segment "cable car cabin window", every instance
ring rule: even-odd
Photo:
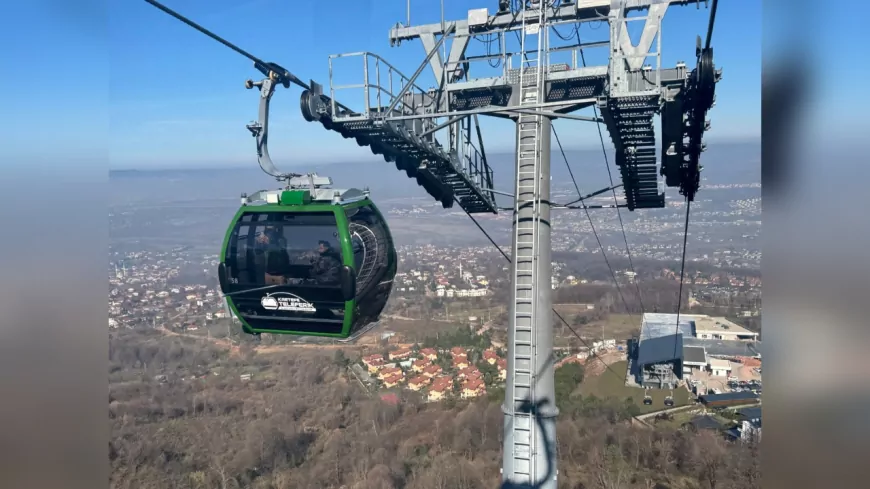
[[[352,247],[354,255],[354,267],[357,271],[361,270],[364,261],[365,253],[365,247],[363,241],[358,234],[352,234],[351,239]]]
[[[230,282],[239,283],[256,283],[256,272],[253,263],[246,259],[250,248],[250,244],[253,240],[250,234],[250,226],[246,225],[239,225],[234,232],[228,253],[228,258],[238,258],[228,262],[228,265],[235,274],[230,273],[235,279]]]
[[[231,236],[226,259],[230,283],[245,286],[259,286],[288,284],[339,287],[342,258],[337,225],[334,214],[330,212],[297,214],[266,212],[243,215]]]
[[[356,308],[352,331],[356,332],[378,319],[389,297],[396,270],[396,261],[394,248],[388,228],[375,207],[372,204],[345,210],[349,223],[349,231],[353,246],[357,280],[356,287]]]
[[[345,310],[345,301],[341,288],[341,275],[342,259],[337,222],[333,212],[300,213],[278,212],[252,212],[242,216],[235,226],[229,240],[225,259],[229,289],[233,303],[243,320],[255,330],[270,331],[286,331],[339,334],[342,330]]]
[[[382,276],[389,259],[389,253],[392,246],[388,231],[379,215],[371,207],[360,207],[346,211],[349,222],[349,229],[354,249],[355,266],[357,277],[357,293],[364,295]]]

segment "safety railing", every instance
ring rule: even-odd
[[[434,106],[435,100],[431,94],[414,83],[395,106],[392,114],[383,114],[411,79],[378,55],[368,52],[355,52],[329,56],[329,79],[331,104],[330,109],[333,119],[337,120],[353,118],[363,118],[367,119],[419,114],[428,108]],[[362,83],[344,84],[340,85],[336,84],[336,69],[337,59],[359,58],[362,62],[363,79]],[[349,114],[339,111],[336,102],[336,91],[361,90],[363,94],[363,106],[359,113]],[[354,108],[354,97],[343,98],[343,102]]]
[[[460,129],[460,144],[457,153],[457,155],[461,169],[464,172],[471,182],[484,189],[491,189],[493,185],[493,173],[484,156],[471,139],[471,120],[467,118]]]
[[[448,61],[443,63],[443,72],[446,77],[452,74],[458,75],[467,68],[470,71],[471,64],[486,62],[490,68],[493,68],[492,62],[496,61],[501,69],[501,77],[506,77],[508,72],[511,68],[512,60],[518,53],[508,53],[506,50],[506,41],[505,36],[506,32],[499,32],[488,35],[497,37],[497,40],[490,38],[490,40],[482,39],[483,42],[489,45],[498,44],[498,52],[494,54],[467,56],[460,60],[452,62]],[[446,85],[451,80],[444,80]]]
[[[506,37],[509,31],[495,33],[489,35],[498,37],[497,39],[483,40],[484,43],[498,46],[498,52],[492,54],[467,56],[458,61],[445,62],[443,66],[446,75],[462,73],[463,70],[470,69],[472,65],[484,62],[488,63],[490,68],[500,68],[501,73],[496,75],[510,81],[519,75],[520,69],[524,64],[524,57],[531,54],[537,55],[537,51],[523,51],[507,52]],[[580,54],[581,50],[600,48],[609,48],[610,41],[599,41],[551,47],[545,51],[546,63],[550,72],[579,69],[583,67],[582,58]],[[548,36],[557,25],[564,24],[573,27],[573,22],[548,23]],[[568,55],[567,62],[553,63],[552,59],[553,55]],[[497,66],[493,66],[492,62],[498,62]]]

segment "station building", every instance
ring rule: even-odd
[[[724,318],[716,318],[705,315],[679,314],[679,324],[676,314],[644,313],[639,337],[631,351],[630,372],[636,383],[642,387],[672,389],[684,376],[704,370],[715,376],[730,376],[730,363],[724,358],[737,357],[759,358],[758,334],[748,330]]]
[[[757,341],[759,334],[748,330],[722,317],[712,317],[705,315],[691,315],[689,317],[693,325],[693,336],[698,339],[705,340],[705,339],[731,341]]]

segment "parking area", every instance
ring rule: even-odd
[[[708,371],[695,371],[687,381],[694,382],[698,387],[698,393],[703,395],[705,386],[708,391],[713,391],[713,389],[721,393],[733,391],[750,390],[760,391],[761,387],[761,375],[757,367],[751,366],[747,366],[737,362],[730,362],[731,366],[731,382],[727,377],[721,376],[712,376]],[[732,379],[736,377],[736,381]]]
[[[692,375],[690,380],[694,381],[698,387],[698,393],[703,394],[704,385],[706,389],[711,391],[715,389],[720,392],[724,392],[727,391],[727,378],[723,377],[712,376],[709,372],[703,371],[695,371]]]
[[[736,376],[739,381],[750,381],[754,380],[759,381],[761,380],[761,374],[755,371],[756,367],[752,367],[741,364],[742,363],[731,362],[732,376]]]

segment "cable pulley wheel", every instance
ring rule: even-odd
[[[304,119],[309,122],[320,120],[318,113],[319,100],[316,99],[319,97],[313,97],[309,90],[303,90],[300,96],[300,108]]]
[[[698,60],[696,79],[696,94],[698,102],[698,108],[704,111],[708,110],[712,106],[715,90],[715,67],[713,63],[713,48],[708,48],[702,50]]]

